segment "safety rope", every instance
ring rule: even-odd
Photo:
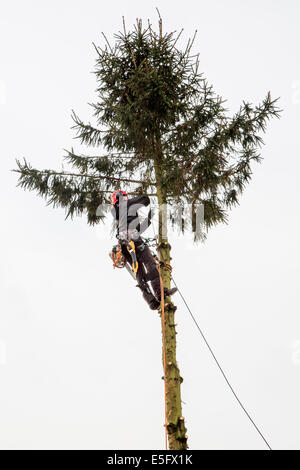
[[[272,450],[271,446],[247,410],[239,398],[218,360],[214,352],[207,339],[195,318],[185,299],[180,290],[172,274],[172,268],[164,259],[162,253],[160,254],[163,259],[161,263],[163,265],[170,270],[170,276],[182,299],[193,320],[212,356],[217,366],[231,391],[237,402],[254,427],[257,432],[265,443],[269,450]],[[160,273],[160,264],[159,265],[159,275]],[[160,274],[160,279],[162,284],[161,276]],[[159,243],[156,243],[157,248]]]
[[[162,322],[163,344],[163,358],[164,380],[164,387],[165,409],[165,444],[166,450],[168,449],[167,428],[167,407],[166,386],[166,348],[165,327],[165,319],[164,298],[164,288],[161,273],[160,267],[160,263],[158,261],[157,266],[157,267],[159,274],[160,281],[161,295],[161,306]]]
[[[228,386],[241,408],[260,436],[265,443],[269,450],[273,450],[265,437],[262,432],[256,424],[243,404],[239,398],[218,360],[207,339],[191,311],[185,299],[177,285],[175,281],[173,276],[171,274],[171,279],[173,280],[175,287],[177,287],[179,293],[183,301],[193,320],[202,337],[212,356],[217,366],[226,382]]]

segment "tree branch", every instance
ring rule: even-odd
[[[153,183],[137,180],[107,176],[92,175],[84,174],[79,174],[63,172],[54,172],[46,170],[38,170],[37,169],[38,173],[47,175],[52,176],[67,176],[78,177],[91,178],[95,180],[99,179],[101,180],[106,179],[119,182],[130,183],[140,184],[148,186],[155,186],[155,184]],[[11,171],[23,174],[25,172],[29,173],[32,172],[32,168],[26,168],[24,171],[20,170],[14,169]]]

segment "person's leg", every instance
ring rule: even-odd
[[[145,274],[145,280],[151,282],[151,286],[154,292],[156,298],[160,303],[161,299],[161,286],[159,273],[157,265],[149,248],[140,238],[136,247],[136,251],[142,262],[144,266]],[[167,297],[172,295],[177,292],[177,288],[173,288],[169,289],[164,286],[164,296]]]
[[[150,308],[155,310],[155,309],[159,308],[160,304],[160,303],[155,297],[151,291],[145,279],[145,274],[144,267],[142,263],[138,261],[138,269],[136,277],[138,283],[137,286],[141,289],[144,300],[146,301]]]
[[[143,242],[140,237],[136,242],[136,249],[137,257],[140,261],[140,263],[143,263],[145,275],[145,280],[151,282],[151,286],[154,292],[156,298],[160,301],[161,295],[161,291],[160,280],[158,270],[155,261],[151,252],[148,246]]]
[[[132,260],[130,255],[126,247],[126,245],[124,241],[122,244],[121,242],[121,249],[122,253],[124,256],[127,262],[131,267],[132,265]]]
[[[160,303],[155,297],[152,293],[146,281],[146,275],[143,263],[139,256],[139,253],[135,245],[136,250],[136,254],[138,263],[138,269],[136,274],[137,286],[141,289],[143,297],[151,309],[155,310],[159,308]],[[125,245],[124,244],[122,251],[126,259],[131,266],[132,259]],[[136,246],[136,240],[135,243]]]

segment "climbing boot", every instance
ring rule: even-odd
[[[165,288],[164,289],[164,296],[166,297],[171,296],[177,292],[178,290],[178,288],[176,287],[172,288],[169,288],[171,289]]]
[[[165,299],[170,296],[171,296],[176,293],[178,289],[176,287],[172,288],[169,289],[165,287],[164,290],[164,299]],[[156,291],[156,296],[157,300],[161,301],[161,291],[159,290]]]
[[[160,303],[157,299],[153,297],[153,299],[148,304],[151,310],[156,310],[160,308]]]

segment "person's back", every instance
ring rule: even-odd
[[[127,235],[128,231],[132,233],[135,231],[137,231],[139,235],[145,231],[151,224],[151,208],[149,211],[147,217],[140,223],[138,211],[142,208],[150,205],[150,200],[148,196],[136,196],[128,199],[127,193],[119,190],[114,192],[111,199],[113,204],[112,214],[116,221],[117,225],[117,238],[121,233]]]

